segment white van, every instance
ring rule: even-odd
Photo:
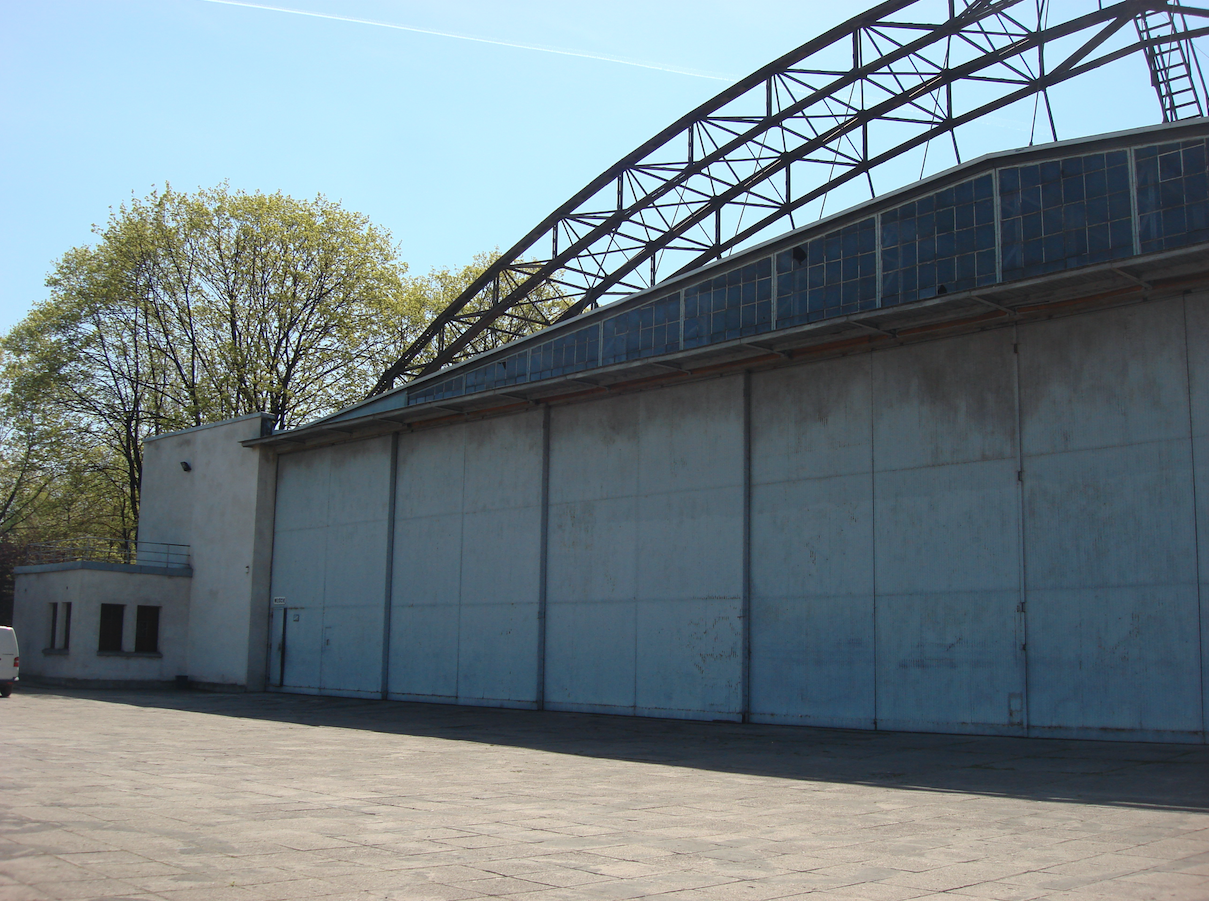
[[[14,684],[19,679],[19,650],[16,636],[12,627],[0,626],[0,697],[6,698],[11,695]]]

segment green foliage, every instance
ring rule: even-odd
[[[472,262],[458,269],[441,268],[432,270],[427,276],[408,280],[404,302],[405,320],[412,329],[422,328],[451,304],[483,274],[500,256],[498,251],[476,254]],[[464,355],[485,352],[516,338],[531,334],[555,322],[574,300],[561,295],[554,283],[546,281],[529,293],[527,300],[493,322],[492,326],[470,342]],[[470,318],[487,310],[496,300],[490,287],[473,297],[460,314],[460,318]],[[514,271],[507,272],[502,280],[505,289],[518,285],[528,277],[527,264],[523,263]],[[417,364],[427,363],[436,353],[435,345],[415,360]],[[443,337],[445,342],[453,341],[458,332],[451,326]],[[393,358],[385,361],[381,369],[386,369],[399,355],[398,351]],[[400,341],[399,352],[406,348],[409,341]]]
[[[481,254],[461,269],[436,269],[423,277],[409,278],[388,233],[323,197],[304,202],[284,195],[236,192],[225,185],[188,195],[166,188],[113,210],[106,225],[94,228],[97,243],[65,252],[46,281],[50,293],[0,343],[0,543],[75,537],[83,534],[130,539],[136,535],[144,439],[157,434],[257,412],[271,413],[277,428],[290,428],[362,399],[378,377],[439,313],[488,268],[499,254]],[[471,348],[480,351],[541,327],[562,312],[563,303],[553,290],[542,292],[501,331],[486,332]],[[485,310],[492,300],[485,291],[466,312]]]
[[[167,188],[114,210],[94,245],[68,250],[47,280],[50,295],[2,340],[4,430],[0,438],[0,536],[18,531],[46,538],[91,532],[114,537],[134,536],[145,437],[255,412],[269,412],[278,428],[293,426],[359,400],[380,371],[422,326],[424,295],[413,290],[387,232],[322,197],[303,202],[281,194],[243,193],[224,185],[190,195]]]

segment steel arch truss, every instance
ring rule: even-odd
[[[1203,114],[1203,85],[1194,84],[1191,39],[1208,33],[1209,9],[1144,0],[1126,0],[1056,23],[1047,22],[1046,0],[976,0],[928,20],[925,0],[890,0],[832,29],[732,86],[672,125],[601,174],[498,259],[460,297],[438,315],[381,378],[370,395],[390,389],[397,379],[419,376],[715,259],[783,221],[794,228],[794,214],[842,185],[861,178],[873,192],[875,170],[915,148],[944,137],[960,162],[956,131],[962,125],[1032,96],[1048,118],[1047,89],[1133,53],[1145,53],[1166,120]]]

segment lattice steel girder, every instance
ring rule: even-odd
[[[927,0],[890,0],[830,30],[735,84],[655,136],[597,177],[504,254],[438,316],[382,376],[370,395],[390,389],[397,378],[426,374],[546,324],[573,316],[610,297],[627,295],[714,259],[786,218],[792,228],[794,211],[863,175],[873,191],[872,171],[914,148],[948,135],[960,160],[955,131],[959,126],[1126,56],[1173,42],[1169,34],[1099,51],[1138,17],[1160,12],[1183,24],[1189,16],[1203,24],[1177,35],[1184,42],[1209,33],[1209,9],[1144,0],[1127,0],[1054,24],[1024,22],[1013,13],[1023,0],[977,0],[935,22],[891,19],[904,10],[920,11]],[[803,178],[806,165],[819,177]]]

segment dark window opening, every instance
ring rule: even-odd
[[[869,218],[807,242],[791,251],[777,254],[777,327],[781,328],[874,308],[877,304],[877,230],[875,218]]]
[[[104,652],[122,652],[124,605],[116,604],[101,604],[99,636],[98,650]]]
[[[160,607],[139,605],[136,612],[135,653],[158,653],[158,634]]]
[[[69,602],[50,603],[50,633],[47,647],[53,650],[68,650],[70,642],[71,609],[73,605]]]
[[[536,380],[556,377],[599,365],[599,329],[593,325],[574,332],[558,336],[534,348],[529,354],[529,367],[527,377],[519,367],[523,362],[521,355],[517,355],[518,367],[516,374],[516,381]],[[472,383],[474,372],[467,374],[467,390],[482,390]]]
[[[679,349],[681,326],[681,295],[677,292],[655,301],[636,307],[605,320],[603,326],[602,364],[607,364],[673,352]]]

